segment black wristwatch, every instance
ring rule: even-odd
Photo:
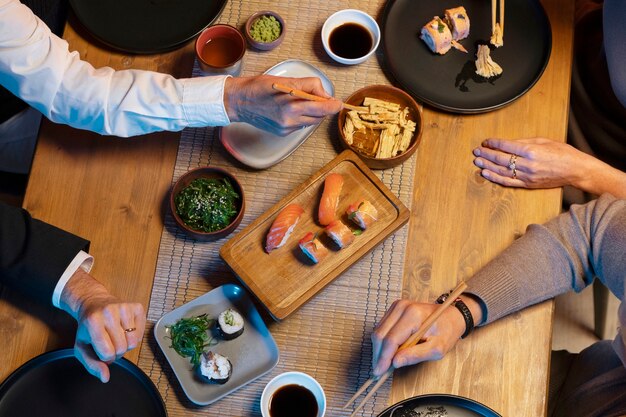
[[[470,310],[467,306],[461,299],[462,298],[458,298],[452,303],[459,311],[462,315],[464,319],[466,327],[465,331],[461,337],[462,339],[466,337],[470,334],[474,327],[474,322],[472,314]],[[437,298],[436,303],[441,304],[449,297],[450,293],[444,293]]]

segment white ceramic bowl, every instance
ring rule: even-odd
[[[260,404],[261,412],[263,417],[270,417],[269,409],[272,396],[278,389],[284,386],[294,384],[303,386],[313,393],[317,401],[318,407],[318,412],[317,417],[324,417],[326,409],[326,399],[325,394],[321,386],[314,378],[307,374],[300,372],[287,372],[279,375],[272,379],[266,386],[263,391]]]
[[[362,11],[354,9],[345,9],[336,12],[327,18],[322,28],[321,35],[323,46],[328,55],[337,62],[348,65],[353,65],[361,63],[368,59],[372,55],[374,54],[380,42],[381,36],[380,28],[374,18]],[[351,59],[339,56],[332,52],[329,43],[330,33],[336,28],[347,23],[356,23],[366,28],[370,33],[373,40],[373,44],[369,52],[362,57]]]

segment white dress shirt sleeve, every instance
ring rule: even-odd
[[[80,59],[78,52],[70,52],[66,41],[54,35],[47,26],[26,7],[17,0],[0,0],[0,83],[6,88],[38,110],[50,120],[103,134],[126,137],[162,130],[178,131],[186,127],[222,126],[230,123],[223,102],[225,76],[207,77],[179,80],[167,74],[138,70],[114,70],[108,67],[96,69],[88,63]]]
[[[79,268],[82,268],[85,272],[89,273],[92,268],[94,259],[91,255],[81,250],[75,257],[66,269],[57,283],[53,292],[52,301],[53,306],[60,308],[60,301],[61,295],[68,281]]]

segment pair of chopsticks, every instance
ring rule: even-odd
[[[492,0],[492,35],[490,43],[497,47],[503,46],[504,26],[504,20],[505,0]],[[496,11],[499,3],[499,20],[500,21],[496,22]]]
[[[425,321],[417,332],[413,334],[410,338],[401,345],[398,350],[401,350],[416,345],[434,323],[441,315],[461,294],[467,288],[467,284],[462,281],[441,305],[440,304]],[[392,366],[377,381],[374,377],[367,380],[344,406],[344,409],[350,406],[372,383],[376,381],[374,386],[357,406],[349,417],[353,417],[374,394],[387,379],[392,375],[395,368]]]
[[[296,89],[283,85],[279,83],[274,83],[272,86],[273,89],[302,99],[314,101],[325,101],[329,99],[322,97],[307,93],[301,90]],[[345,103],[344,102],[342,106],[350,110],[361,111],[368,111],[367,107],[356,106]]]

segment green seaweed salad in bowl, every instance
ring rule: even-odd
[[[173,187],[170,199],[170,207],[175,221],[188,235],[198,240],[212,240],[221,238],[226,236],[236,229],[243,217],[245,206],[243,189],[235,177],[224,169],[213,167],[201,167],[189,171],[180,177]]]

